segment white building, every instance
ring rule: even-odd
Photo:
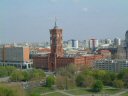
[[[89,48],[92,48],[90,49],[95,50],[95,47],[96,49],[99,45],[99,43],[97,39],[90,39],[89,42]]]
[[[112,43],[111,39],[105,39],[105,44],[110,44],[108,45],[112,44]]]
[[[89,48],[89,40],[85,40],[82,42],[82,46],[85,48]]]
[[[73,40],[68,40],[68,47],[77,49],[79,45],[77,44],[79,44],[78,41],[79,40],[77,40],[71,39]]]
[[[121,39],[119,38],[115,38],[114,41],[114,45],[117,46],[121,45]]]

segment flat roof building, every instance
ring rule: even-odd
[[[109,59],[105,59],[103,60],[99,60],[94,62],[94,65],[93,65],[95,69],[104,70],[112,71],[115,72],[119,72],[124,69],[127,68],[128,68],[128,60],[126,59],[114,59],[116,60]]]
[[[4,46],[0,48],[0,65],[9,66],[14,66],[18,68],[24,68],[22,69],[27,68],[27,69],[32,67],[31,66],[32,63],[29,58],[29,51],[30,53],[29,47],[23,47],[9,46],[4,45]]]

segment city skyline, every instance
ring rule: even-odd
[[[96,0],[98,1],[90,0],[35,0],[37,1],[31,0],[2,0],[4,1],[0,1],[0,39],[1,42],[28,42],[49,41],[49,34],[50,36],[49,29],[50,29],[54,27],[55,17],[57,17],[57,25],[63,29],[63,39],[65,40],[74,39],[83,40],[92,38],[101,39],[108,38],[112,39],[116,37],[118,37],[122,39],[124,39],[124,35],[126,31],[127,29],[128,31],[128,18],[127,20],[128,14],[127,10],[128,8],[128,1],[124,0],[125,1],[119,0]]]

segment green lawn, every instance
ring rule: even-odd
[[[97,93],[93,92],[89,91],[91,90],[83,89],[76,89],[78,90],[74,90],[64,91],[66,92],[74,95],[78,95],[89,94],[114,94],[120,91],[122,90],[116,89],[105,89],[100,92]]]
[[[77,95],[92,94],[114,94],[119,92],[123,90],[117,89],[104,89],[100,92],[96,93],[89,90],[90,89],[81,88],[78,88],[74,89],[66,90],[65,92],[73,95]],[[57,92],[55,92],[55,90],[50,89],[52,88],[44,87],[36,87],[38,88],[34,88],[30,90],[28,90],[26,91],[28,95],[26,96],[31,96],[29,95],[34,93],[35,94],[42,94],[50,92],[54,92],[53,93],[50,93],[42,96],[65,96],[67,95]],[[124,96],[128,96],[128,95],[124,95]]]
[[[120,96],[128,96],[128,92],[125,93]]]
[[[119,92],[123,90],[119,89],[104,89],[101,93],[114,94]]]
[[[55,93],[51,93],[46,95],[41,95],[44,96],[67,96],[67,95],[57,92],[53,92]]]
[[[90,92],[85,89],[79,89],[75,90],[69,90],[65,91],[65,92],[75,95],[81,95],[86,94],[90,94]]]
[[[49,92],[51,92],[55,91],[50,88],[46,87],[37,87],[35,88],[34,88],[30,90],[26,90],[27,95],[28,94],[32,94],[32,93],[37,94],[41,94]],[[29,96],[30,95],[28,95],[28,96]]]

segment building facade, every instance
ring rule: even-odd
[[[118,59],[128,59],[128,31],[126,31],[125,38],[125,40],[122,45],[118,45],[117,48],[117,50],[115,58]]]
[[[95,51],[95,50],[98,46],[99,45],[98,40],[94,39],[90,39],[89,42],[89,48],[93,50],[91,51]]]
[[[114,41],[114,46],[117,47],[117,46],[121,45],[121,39],[119,38],[115,38]]]
[[[31,68],[32,63],[29,58],[29,47],[21,47],[9,46],[11,45],[7,46],[6,45],[0,48],[0,65],[7,66],[14,66],[18,68],[27,69]]]
[[[94,66],[95,69],[102,70],[106,70],[115,72],[119,72],[124,69],[127,68],[128,68],[128,60],[126,59],[114,59],[116,60],[109,59],[105,59],[103,60],[95,61],[93,66]]]
[[[50,29],[50,39],[51,49],[51,53],[43,56],[44,55],[40,56],[38,55],[33,57],[33,64],[35,68],[41,68],[47,70],[53,71],[57,69],[58,68],[66,66],[70,64],[75,64],[77,67],[78,68],[80,69],[80,67],[85,66],[91,66],[93,63],[93,61],[98,60],[104,58],[106,58],[102,55],[94,55],[80,56],[76,54],[75,56],[66,56],[64,55],[63,46],[62,32],[62,28],[61,30],[57,25],[56,27],[56,22],[55,25],[53,29]]]
[[[68,40],[68,46],[69,48],[78,49],[79,47],[79,41],[78,40],[70,39],[72,40]]]

